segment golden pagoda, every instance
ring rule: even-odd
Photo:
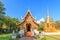
[[[49,11],[47,9],[47,16],[44,26],[44,31],[47,32],[56,32],[56,30],[55,25],[53,21],[50,17],[49,15]]]

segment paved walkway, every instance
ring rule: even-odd
[[[18,39],[20,40],[37,40],[35,38],[31,37],[24,37],[22,38]]]
[[[60,32],[45,32],[45,35],[60,35]]]

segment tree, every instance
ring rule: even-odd
[[[5,10],[4,5],[0,0],[0,32],[2,32],[2,28],[4,16],[5,16],[5,11],[4,13]]]
[[[43,31],[44,27],[44,25],[42,23],[38,28],[39,31]]]
[[[17,29],[19,27],[15,24],[20,21],[16,18],[12,18],[11,21],[11,26],[10,24],[11,29]]]
[[[5,10],[4,5],[0,0],[0,31],[1,33],[3,29],[3,31],[7,29],[8,30],[12,31],[13,29],[17,29],[19,27],[15,24],[20,21],[16,18],[12,18],[8,16],[5,16]]]
[[[0,20],[4,18],[5,12],[4,4],[0,1]]]
[[[42,21],[41,20],[40,25],[38,28],[40,31],[43,31],[44,27],[44,23],[46,23]]]
[[[0,27],[2,27],[2,20],[4,19],[5,11],[4,13],[5,10],[4,5],[0,0]]]

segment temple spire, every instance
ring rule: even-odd
[[[49,23],[50,21],[49,9],[47,7],[47,16],[46,23]]]
[[[47,17],[50,17],[50,13],[48,7],[47,10]]]
[[[30,12],[30,9],[28,9],[28,12]]]

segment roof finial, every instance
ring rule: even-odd
[[[47,10],[47,17],[50,17],[49,13],[50,14],[48,7]]]
[[[28,9],[28,12],[30,12],[30,9]]]

